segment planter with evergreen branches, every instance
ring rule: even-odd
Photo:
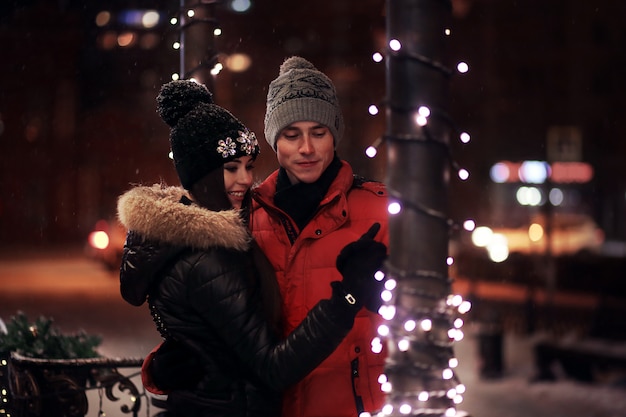
[[[138,390],[130,380],[117,372],[117,367],[123,366],[134,367],[140,366],[141,361],[136,359],[125,360],[104,358],[96,351],[102,340],[100,336],[90,335],[83,331],[69,334],[60,332],[51,318],[40,317],[32,323],[24,313],[19,312],[5,324],[0,319],[0,416],[4,415],[30,417],[40,416],[53,417],[80,417],[86,415],[88,408],[86,389],[91,386],[104,389],[109,399],[117,401],[112,392],[112,387],[117,384],[121,390],[129,391],[132,398],[136,399],[134,405],[121,407],[126,412],[136,412],[140,406]]]

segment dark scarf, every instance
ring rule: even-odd
[[[336,177],[342,165],[340,159],[335,155],[334,159],[316,182],[312,183],[299,183],[292,185],[284,168],[280,167],[277,180],[276,193],[274,197],[274,203],[294,220],[299,229],[302,230],[315,214],[318,208],[320,203],[328,191],[329,187]]]

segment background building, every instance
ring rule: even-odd
[[[116,197],[134,183],[177,182],[173,166],[168,157],[168,129],[156,115],[154,100],[160,86],[179,70],[179,52],[171,48],[178,35],[168,20],[177,12],[179,1],[111,1],[103,5],[70,0],[53,2],[31,0],[4,2],[0,9],[0,42],[4,54],[0,68],[0,141],[3,151],[0,160],[0,245],[41,245],[82,242],[98,219],[115,216]],[[450,213],[456,219],[475,218],[478,224],[500,223],[508,212],[498,212],[489,170],[498,161],[546,160],[550,156],[549,133],[555,128],[573,128],[577,137],[563,140],[575,147],[577,158],[592,165],[594,176],[580,195],[580,207],[591,214],[610,239],[626,239],[626,179],[624,125],[626,82],[620,72],[626,58],[626,33],[621,22],[626,3],[616,0],[590,2],[559,0],[500,1],[492,0],[455,0],[449,51],[451,67],[460,59],[470,63],[470,73],[451,79],[450,110],[455,124],[473,135],[470,144],[451,143],[453,157],[472,174],[467,182],[451,178]],[[363,150],[384,133],[384,114],[369,116],[367,106],[385,100],[385,66],[372,60],[372,54],[385,48],[385,1],[377,0],[305,2],[294,7],[293,2],[275,0],[270,7],[260,2],[225,2],[214,9],[222,34],[213,41],[225,69],[209,80],[217,102],[230,109],[262,138],[266,89],[284,58],[296,54],[304,56],[335,80],[346,120],[346,137],[337,151],[363,175],[384,181],[386,159],[384,147],[375,159],[367,159]],[[257,171],[261,178],[276,167],[273,153],[264,143]],[[132,19],[134,11],[156,10],[161,18],[154,27],[146,27]],[[249,58],[249,67],[241,73],[225,65],[236,53]],[[107,21],[100,12],[111,12]]]

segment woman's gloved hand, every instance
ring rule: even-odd
[[[381,269],[387,256],[387,248],[383,243],[375,241],[374,238],[380,229],[380,223],[374,223],[367,232],[356,241],[348,244],[341,250],[336,260],[336,267],[343,277],[342,282],[332,285],[336,290],[339,283],[344,291],[344,297],[348,303],[353,304],[357,307],[365,306],[372,311],[377,311],[380,304],[380,293],[384,284],[374,278],[374,274]]]

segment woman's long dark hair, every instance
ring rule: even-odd
[[[282,337],[283,333],[282,299],[276,277],[275,271],[269,260],[260,247],[254,238],[251,243],[251,252],[256,271],[255,275],[260,289],[261,304],[266,318],[273,328],[278,336]],[[250,219],[252,203],[252,194],[250,189],[245,196],[242,206],[241,215],[246,225],[250,228]]]
[[[224,173],[223,169],[214,169],[195,183],[192,186],[189,191],[198,205],[213,211],[222,211],[232,209],[232,205],[226,193],[224,183]]]
[[[250,271],[249,279],[252,288],[259,287],[260,300],[265,317],[274,329],[277,335],[282,336],[282,300],[273,267],[256,242],[252,240],[250,249],[254,264],[254,271]],[[220,211],[233,209],[225,190],[223,169],[215,169],[194,184],[189,191],[198,205],[213,211]],[[248,190],[242,203],[241,216],[244,223],[248,228],[252,203],[251,191]]]

